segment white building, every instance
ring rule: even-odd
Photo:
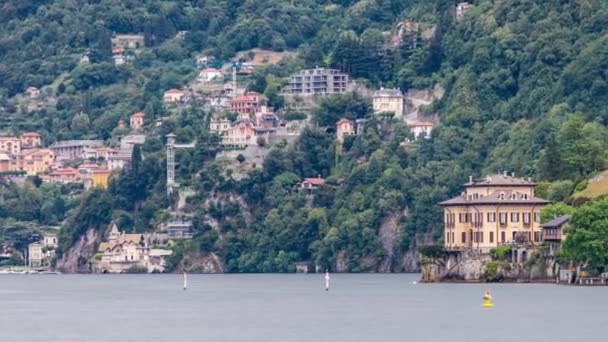
[[[432,122],[418,121],[408,124],[409,127],[415,138],[416,139],[421,138],[428,139],[431,137],[431,133],[434,125]]]

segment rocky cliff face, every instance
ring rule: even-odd
[[[425,263],[422,268],[422,280],[428,282],[455,281],[480,282],[498,282],[502,281],[515,282],[527,282],[544,281],[553,279],[557,274],[554,260],[539,258],[530,261],[516,263],[512,262],[492,260],[491,256],[487,254],[480,254],[468,251],[458,253],[451,253],[445,258],[438,260],[432,260]]]
[[[200,253],[196,253],[185,255],[183,259],[180,263],[177,269],[178,272],[203,273],[224,273],[224,265],[221,259],[217,255],[213,253],[209,253],[205,254],[198,252]]]
[[[101,240],[102,236],[96,229],[88,229],[86,233],[82,236],[79,239],[75,244],[56,261],[56,269],[64,273],[88,273],[92,271],[90,262],[93,258],[97,250],[97,248]]]

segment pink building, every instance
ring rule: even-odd
[[[355,133],[355,127],[353,122],[352,121],[345,118],[341,118],[336,124],[337,132],[337,139],[341,144],[344,140],[344,137],[348,135],[354,135]]]

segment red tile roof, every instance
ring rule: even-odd
[[[179,89],[173,88],[171,89],[170,89],[166,91],[165,90],[165,94],[182,94],[185,92]]]
[[[145,113],[143,112],[138,112],[133,114],[129,117],[139,117],[143,118],[145,115]]]
[[[41,135],[39,133],[35,132],[26,132],[21,135],[24,137],[40,137]]]
[[[345,118],[341,118],[336,124],[336,125],[340,125],[346,123],[350,123],[352,126],[353,122],[352,121]]]
[[[321,185],[325,184],[325,179],[321,178],[306,178],[305,177],[304,182],[308,182],[314,185],[320,186]]]

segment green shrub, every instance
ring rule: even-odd
[[[485,265],[484,276],[487,281],[494,281],[497,279],[498,271],[498,262],[494,261],[490,261]]]
[[[146,273],[148,272],[147,267],[139,265],[134,265],[130,267],[127,269],[127,273],[132,274],[137,274]]]
[[[511,247],[502,245],[503,246],[499,246],[496,248],[491,250],[490,253],[491,254],[493,259],[498,260],[506,260],[507,256],[511,251]]]

